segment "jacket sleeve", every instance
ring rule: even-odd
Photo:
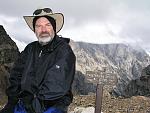
[[[23,51],[19,54],[18,58],[14,64],[11,70],[9,80],[9,85],[7,89],[6,88],[6,92],[7,96],[12,97],[17,96],[19,94],[20,90],[21,77],[24,69],[25,63],[27,56],[28,50],[27,48],[29,47],[26,47],[24,51]]]
[[[69,45],[68,48],[61,48],[61,51],[59,51],[59,55],[57,56],[61,57],[53,64],[53,66],[48,69],[43,83],[39,90],[39,96],[43,98],[41,99],[48,100],[52,100],[57,99],[64,96],[66,94],[71,90],[71,86],[74,78],[75,70],[75,61],[76,59],[74,54]]]

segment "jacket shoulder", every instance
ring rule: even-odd
[[[64,55],[68,54],[75,57],[75,55],[71,47],[69,41],[70,43],[70,39],[69,38],[61,37],[63,36],[59,37],[59,41],[60,39],[61,41],[62,42],[60,48],[62,49],[59,49],[59,52],[63,55]]]
[[[37,43],[37,41],[35,41],[30,43],[25,47],[24,51],[30,51]]]
[[[70,39],[71,38],[62,37],[60,34],[58,37],[58,40],[63,41],[61,42],[68,43],[69,45]]]

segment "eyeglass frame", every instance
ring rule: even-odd
[[[33,15],[39,15],[42,11],[42,10],[47,13],[49,13],[53,11],[49,8],[44,8],[42,9],[38,9],[33,12]]]

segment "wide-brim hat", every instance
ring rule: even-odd
[[[34,11],[33,16],[23,16],[27,24],[32,31],[34,31],[33,24],[33,19],[36,17],[49,16],[53,18],[55,20],[56,24],[56,33],[58,33],[62,28],[64,24],[64,17],[62,13],[53,13],[51,9],[49,8],[45,8],[41,9],[38,9]]]

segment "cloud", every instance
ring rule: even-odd
[[[68,36],[74,40],[77,41],[81,41],[93,43],[105,44],[106,43],[120,43],[125,42],[125,40],[120,38],[119,36],[118,38],[118,32],[119,34],[120,30],[119,26],[113,26],[112,28],[112,26],[105,23],[101,23],[97,21],[96,23],[96,21],[92,23],[88,23],[88,21],[85,25],[85,23],[80,26],[77,26],[71,29],[62,30],[61,33],[62,31],[63,36]]]
[[[24,14],[32,14],[32,11],[38,8],[43,6],[46,7],[50,7],[54,10],[56,11],[60,11],[62,12],[69,17],[73,17],[82,19],[82,18],[84,19],[88,17],[93,18],[101,17],[103,18],[104,16],[109,14],[110,10],[111,4],[110,0],[93,0],[95,1],[87,0],[77,0],[73,1],[67,0],[32,0],[32,3],[31,0],[26,0],[22,1],[18,0],[9,1],[9,4],[7,0],[4,1],[2,1],[0,5],[0,9],[4,9],[2,10],[0,10],[0,13],[3,14],[14,16],[14,15],[16,16]],[[10,3],[12,5],[9,5]],[[7,6],[9,7],[6,7]]]
[[[62,12],[65,16],[65,22],[63,30],[58,34],[60,34],[66,37],[70,37],[76,41],[84,41],[94,43],[101,43],[128,42],[137,43],[147,50],[150,50],[149,42],[150,32],[149,34],[150,26],[150,12],[149,14],[150,6],[149,7],[150,1],[146,0],[89,0],[77,0],[73,1],[69,0],[32,0],[28,0],[22,1],[18,0],[14,0],[11,2],[7,0],[1,2],[0,7],[0,24],[5,25],[4,27],[6,28],[9,35],[20,42],[23,42],[27,44],[36,39],[34,34],[28,27],[22,17],[24,15],[31,15],[34,10],[42,6],[45,7],[51,7],[54,12]]]
[[[12,37],[20,41],[22,41],[26,43],[27,43],[36,39],[33,33],[28,27],[23,19],[23,18],[12,17],[10,16],[0,15],[0,24],[3,25],[7,32],[7,34],[8,34]],[[32,39],[31,37],[32,35]]]
[[[27,44],[22,41],[17,40],[13,38],[12,39],[16,44],[19,49],[20,52],[23,51]]]

